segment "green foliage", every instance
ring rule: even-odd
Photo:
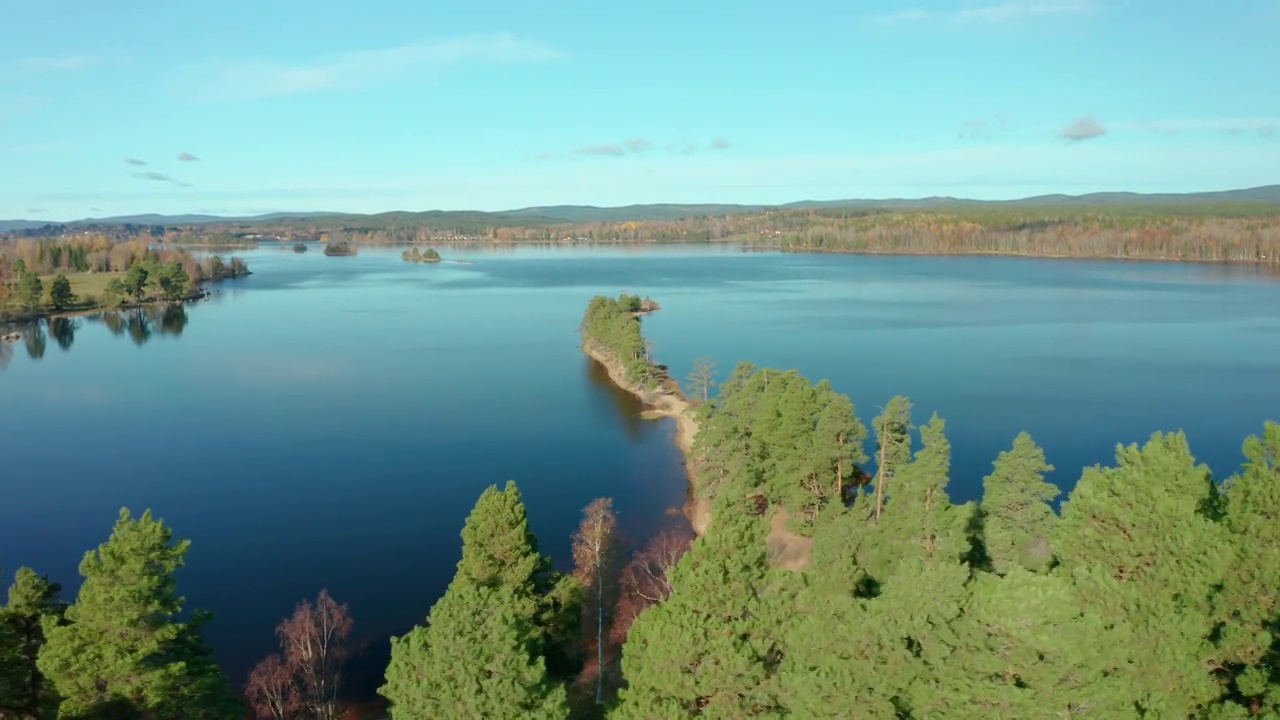
[[[646,343],[641,333],[640,320],[633,314],[640,311],[642,302],[641,297],[624,293],[617,300],[603,296],[595,296],[589,304],[580,327],[585,343],[591,344],[607,352],[623,366],[628,382],[649,386],[660,376],[648,353]]]
[[[1184,717],[1219,697],[1220,686],[1206,670],[1214,651],[1209,640],[1215,629],[1217,589],[1225,579],[1230,546],[1224,527],[1205,511],[1216,495],[1207,468],[1195,462],[1183,434],[1155,434],[1145,446],[1118,447],[1116,468],[1088,468],[1063,507],[1056,547],[1063,569],[1075,585],[1080,606],[1115,625],[1117,649],[1125,653],[1124,676],[1136,704],[1144,712],[1159,716]]]
[[[42,626],[47,639],[36,664],[61,698],[59,713],[66,717],[94,717],[105,704],[122,703],[157,716],[215,720],[239,718],[239,708],[199,637],[209,615],[197,612],[184,621],[181,617],[183,599],[177,595],[174,573],[181,567],[190,541],[171,542],[171,531],[147,511],[135,520],[123,509],[110,539],[96,550],[87,553],[79,569],[84,579],[75,603],[67,607],[65,626],[47,617]]]
[[[31,311],[38,310],[41,306],[42,295],[44,291],[43,282],[37,274],[30,272],[21,272],[17,288],[17,297],[24,307]]]
[[[693,453],[708,470],[700,475],[699,490],[705,495],[714,495],[721,483],[728,480],[745,482],[747,491],[759,493],[772,504],[778,504],[794,518],[798,531],[808,533],[828,506],[843,504],[847,484],[860,472],[858,465],[867,459],[863,449],[867,432],[848,397],[835,392],[825,380],[815,385],[795,371],[760,370],[743,363],[723,383],[717,397],[700,407],[701,422]]]
[[[1058,488],[1044,480],[1044,474],[1055,469],[1046,462],[1044,454],[1027,433],[1021,433],[1015,439],[1011,450],[1002,452],[995,462],[993,472],[985,478],[982,506],[984,525],[985,552],[995,572],[1003,575],[1016,565],[1033,572],[1045,572],[1053,556],[1052,545],[1056,516],[1049,503],[1061,492]]]
[[[671,599],[644,612],[630,628],[621,665],[629,687],[621,690],[619,704],[609,717],[624,720],[656,718],[782,718],[774,675],[779,657],[778,618],[774,616],[765,581],[768,570],[764,542],[765,530],[760,520],[748,517],[726,492],[717,503],[713,531],[695,540],[672,573],[671,582],[675,592]]]
[[[51,623],[58,624],[66,606],[59,599],[60,586],[24,567],[17,571],[13,585],[9,588],[7,605],[0,607],[0,718],[38,718],[53,717],[57,704],[57,699],[37,667],[37,658],[44,641],[43,623],[47,617]]]
[[[161,266],[156,270],[153,280],[160,290],[164,299],[171,301],[180,300],[191,292],[192,285],[190,277],[180,262],[174,261]]]
[[[76,296],[72,291],[70,282],[65,274],[58,274],[49,286],[49,304],[56,310],[61,310],[75,304],[77,300]]]
[[[481,495],[463,528],[463,553],[454,578],[444,596],[432,608],[427,623],[392,641],[392,655],[380,693],[390,701],[393,718],[455,717],[564,717],[567,711],[564,687],[548,676],[547,660],[566,639],[564,635],[579,624],[571,605],[577,596],[566,590],[566,582],[551,570],[548,558],[540,554],[528,524],[525,508],[514,482],[509,482],[503,491],[491,486]]]
[[[148,283],[150,279],[150,269],[142,263],[132,265],[122,282],[125,292],[136,300],[141,300],[145,292]]]

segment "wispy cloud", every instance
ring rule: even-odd
[[[34,207],[26,208],[27,213],[34,214],[44,214],[50,211],[46,208]]]
[[[628,151],[620,144],[608,143],[583,146],[573,150],[575,154],[583,155],[604,156],[620,156],[625,155]]]
[[[633,137],[623,142],[617,143],[606,143],[585,145],[574,150],[572,154],[591,156],[620,156],[647,152],[653,148],[653,142],[645,138]],[[545,153],[538,158],[551,159],[559,156],[553,153]]]
[[[539,41],[523,39],[510,34],[465,36],[430,40],[391,48],[353,51],[303,64],[286,64],[274,61],[221,62],[195,69],[198,94],[208,99],[229,100],[250,99],[276,96],[354,90],[381,85],[399,77],[408,76],[421,79],[455,65],[469,63],[510,64],[540,62],[564,57],[565,53]]]
[[[1059,131],[1058,137],[1071,143],[1079,142],[1100,137],[1106,135],[1108,131],[1106,127],[1091,115],[1078,118]]]
[[[963,140],[990,141],[997,135],[1010,127],[1011,123],[1008,117],[997,112],[990,119],[974,118],[965,118],[956,136],[957,141]]]
[[[1207,118],[1183,119],[1142,120],[1127,127],[1165,134],[1175,134],[1186,131],[1208,131],[1225,132],[1233,136],[1239,136],[1255,131],[1259,137],[1267,138],[1275,136],[1280,129],[1280,117],[1248,117],[1246,118]]]
[[[196,156],[187,152],[182,152],[177,155],[177,160],[184,162],[196,162],[201,159]]]
[[[134,166],[146,166],[147,162],[143,160],[136,158],[131,157],[124,160],[125,163]]]
[[[930,10],[919,8],[911,8],[875,16],[880,24],[890,25],[937,20],[950,21],[999,23],[1046,16],[1077,16],[1090,15],[1098,12],[1102,9],[1096,0],[1007,0],[980,5],[966,5],[952,9]]]
[[[171,183],[180,187],[192,187],[192,184],[181,181],[166,174],[154,171],[142,171],[131,174],[133,178],[147,181]]]
[[[6,61],[0,61],[0,79],[7,78],[22,78],[52,72],[69,71],[83,68],[93,64],[97,61],[93,56],[82,54],[71,54],[59,56],[29,56]]]
[[[531,159],[535,161],[547,161],[563,159],[576,156],[619,157],[650,152],[658,146],[648,138],[634,137],[625,141],[583,145],[567,153],[559,153],[549,152],[536,155]],[[664,146],[667,152],[688,155],[693,155],[703,150],[712,151],[722,151],[731,147],[730,141],[723,137],[717,137],[704,144],[688,139],[678,143],[669,143]]]

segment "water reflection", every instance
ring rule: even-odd
[[[69,351],[74,342],[74,335],[78,325],[77,321],[70,318],[60,317],[49,320],[49,332],[53,337],[55,341],[64,352]]]
[[[59,317],[34,322],[4,330],[4,334],[15,331],[21,337],[19,341],[0,341],[0,370],[4,370],[11,361],[17,345],[20,341],[30,359],[39,361],[45,357],[50,336],[63,352],[69,352],[74,344],[76,335],[84,322],[100,324],[116,337],[127,337],[140,347],[156,337],[181,337],[189,321],[189,315],[182,304],[104,312],[79,318]]]
[[[37,323],[30,327],[23,335],[27,353],[32,360],[40,360],[44,356],[47,345],[47,337],[41,324]]]
[[[616,412],[618,420],[629,439],[634,442],[642,440],[647,421],[641,417],[645,407],[635,395],[618,387],[609,377],[606,367],[590,357],[586,357],[584,371],[591,384],[611,400],[610,405]]]
[[[114,335],[118,337],[127,335],[138,347],[143,346],[157,335],[177,337],[181,336],[190,319],[184,306],[180,304],[156,306],[119,311],[105,312],[97,316],[90,316],[91,321],[100,322]]]

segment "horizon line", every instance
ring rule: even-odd
[[[578,208],[594,210],[612,210],[661,206],[680,207],[717,206],[747,209],[785,209],[791,206],[809,203],[883,203],[945,201],[990,204],[1021,202],[1043,198],[1064,198],[1075,199],[1099,195],[1133,195],[1138,197],[1167,196],[1191,196],[1253,191],[1280,187],[1279,183],[1219,189],[1172,192],[1143,192],[1127,190],[1105,190],[1074,194],[1060,192],[992,199],[984,199],[947,195],[932,195],[913,197],[837,197],[828,199],[808,198],[776,203],[752,203],[705,201],[667,202],[663,201],[630,203],[619,205],[601,205],[574,203],[562,203],[527,206],[497,210],[482,210],[470,208],[450,209],[433,208],[414,210],[396,209],[373,212],[359,212],[335,210],[272,210],[254,214],[237,214],[227,215],[196,211],[172,213],[139,212],[100,216],[88,216],[67,220],[18,218],[0,219],[4,223],[42,223],[48,225],[110,221],[115,219],[152,215],[164,218],[180,217],[186,215],[229,220],[251,220],[277,216],[331,215],[369,217],[401,213],[405,214],[442,213],[471,213],[491,215],[511,214],[550,208]],[[1269,200],[1261,200],[1257,202],[1276,202]]]

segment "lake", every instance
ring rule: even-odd
[[[1069,489],[1085,465],[1112,462],[1116,443],[1142,442],[1155,430],[1186,430],[1196,455],[1223,477],[1239,466],[1241,441],[1280,415],[1280,284],[1253,269],[1197,265],[977,257],[929,258],[745,253],[733,247],[441,249],[445,257],[476,261],[472,264],[405,264],[396,250],[365,250],[351,258],[267,248],[243,253],[255,275],[217,286],[212,299],[170,314],[58,325],[42,343],[4,345],[0,373],[0,558],[7,581],[25,563],[74,589],[83,552],[106,539],[119,507],[151,508],[193,545],[179,584],[190,605],[215,612],[208,636],[225,668],[237,678],[274,646],[273,627],[300,600],[325,588],[352,608],[360,638],[382,640],[421,620],[453,575],[464,517],[484,486],[517,480],[542,546],[564,567],[581,508],[597,496],[613,496],[625,534],[640,540],[671,522],[686,493],[671,421],[640,421],[635,403],[594,371],[578,347],[577,325],[591,296],[629,291],[652,295],[664,308],[644,321],[657,358],[683,379],[698,356],[712,356],[724,377],[738,360],[801,371],[850,395],[866,424],[894,393],[910,395],[922,423],[935,411],[945,418],[954,450],[951,495],[960,501],[977,497],[992,460],[1024,429],[1045,447],[1057,483]]]

